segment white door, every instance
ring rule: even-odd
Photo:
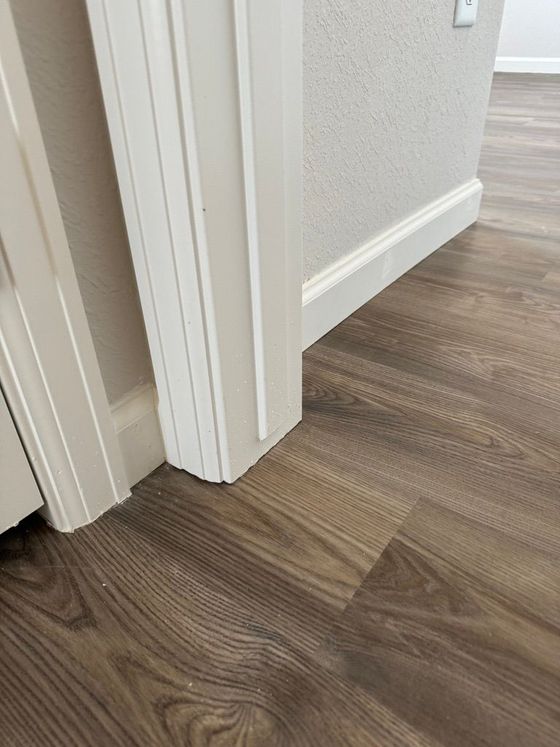
[[[0,390],[0,533],[12,526],[42,505],[43,501],[16,429],[2,393]]]

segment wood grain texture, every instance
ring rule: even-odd
[[[438,745],[558,745],[560,715],[560,611],[557,561],[508,537],[506,533],[424,499],[417,504],[329,634],[316,659],[349,681],[366,689],[370,695]]]
[[[136,486],[133,498],[74,535],[59,535],[34,518],[0,538],[0,732],[6,745],[140,745],[428,747],[551,747],[560,743],[560,302],[559,79],[549,76],[498,75],[494,86],[480,172],[487,188],[480,221],[371,301],[304,355],[304,422],[234,485],[210,485],[164,465]]]

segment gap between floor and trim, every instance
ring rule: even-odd
[[[303,346],[304,350],[415,265],[473,223],[478,218],[482,189],[482,184],[478,179],[474,179],[431,203],[389,229],[379,234],[355,251],[333,264],[304,284],[303,289]]]
[[[560,74],[560,58],[522,57],[504,57],[496,57],[495,68],[496,72],[514,73],[553,74]]]

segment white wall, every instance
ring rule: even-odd
[[[504,57],[525,58],[560,58],[560,0],[537,0],[531,3],[524,0],[506,0],[504,8],[504,14],[498,49],[498,58]],[[560,72],[560,65],[556,71]]]
[[[308,280],[379,233],[462,184],[476,175],[500,23],[503,0],[480,0],[477,24],[471,28],[453,28],[454,0],[391,0],[304,0],[304,280]]]

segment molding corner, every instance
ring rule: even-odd
[[[121,451],[129,487],[132,487],[165,461],[165,452],[157,409],[157,394],[155,388],[151,383],[137,387],[111,406],[111,413],[115,430]]]
[[[560,58],[524,57],[516,57],[498,56],[495,62],[495,72],[538,74],[560,74]]]

